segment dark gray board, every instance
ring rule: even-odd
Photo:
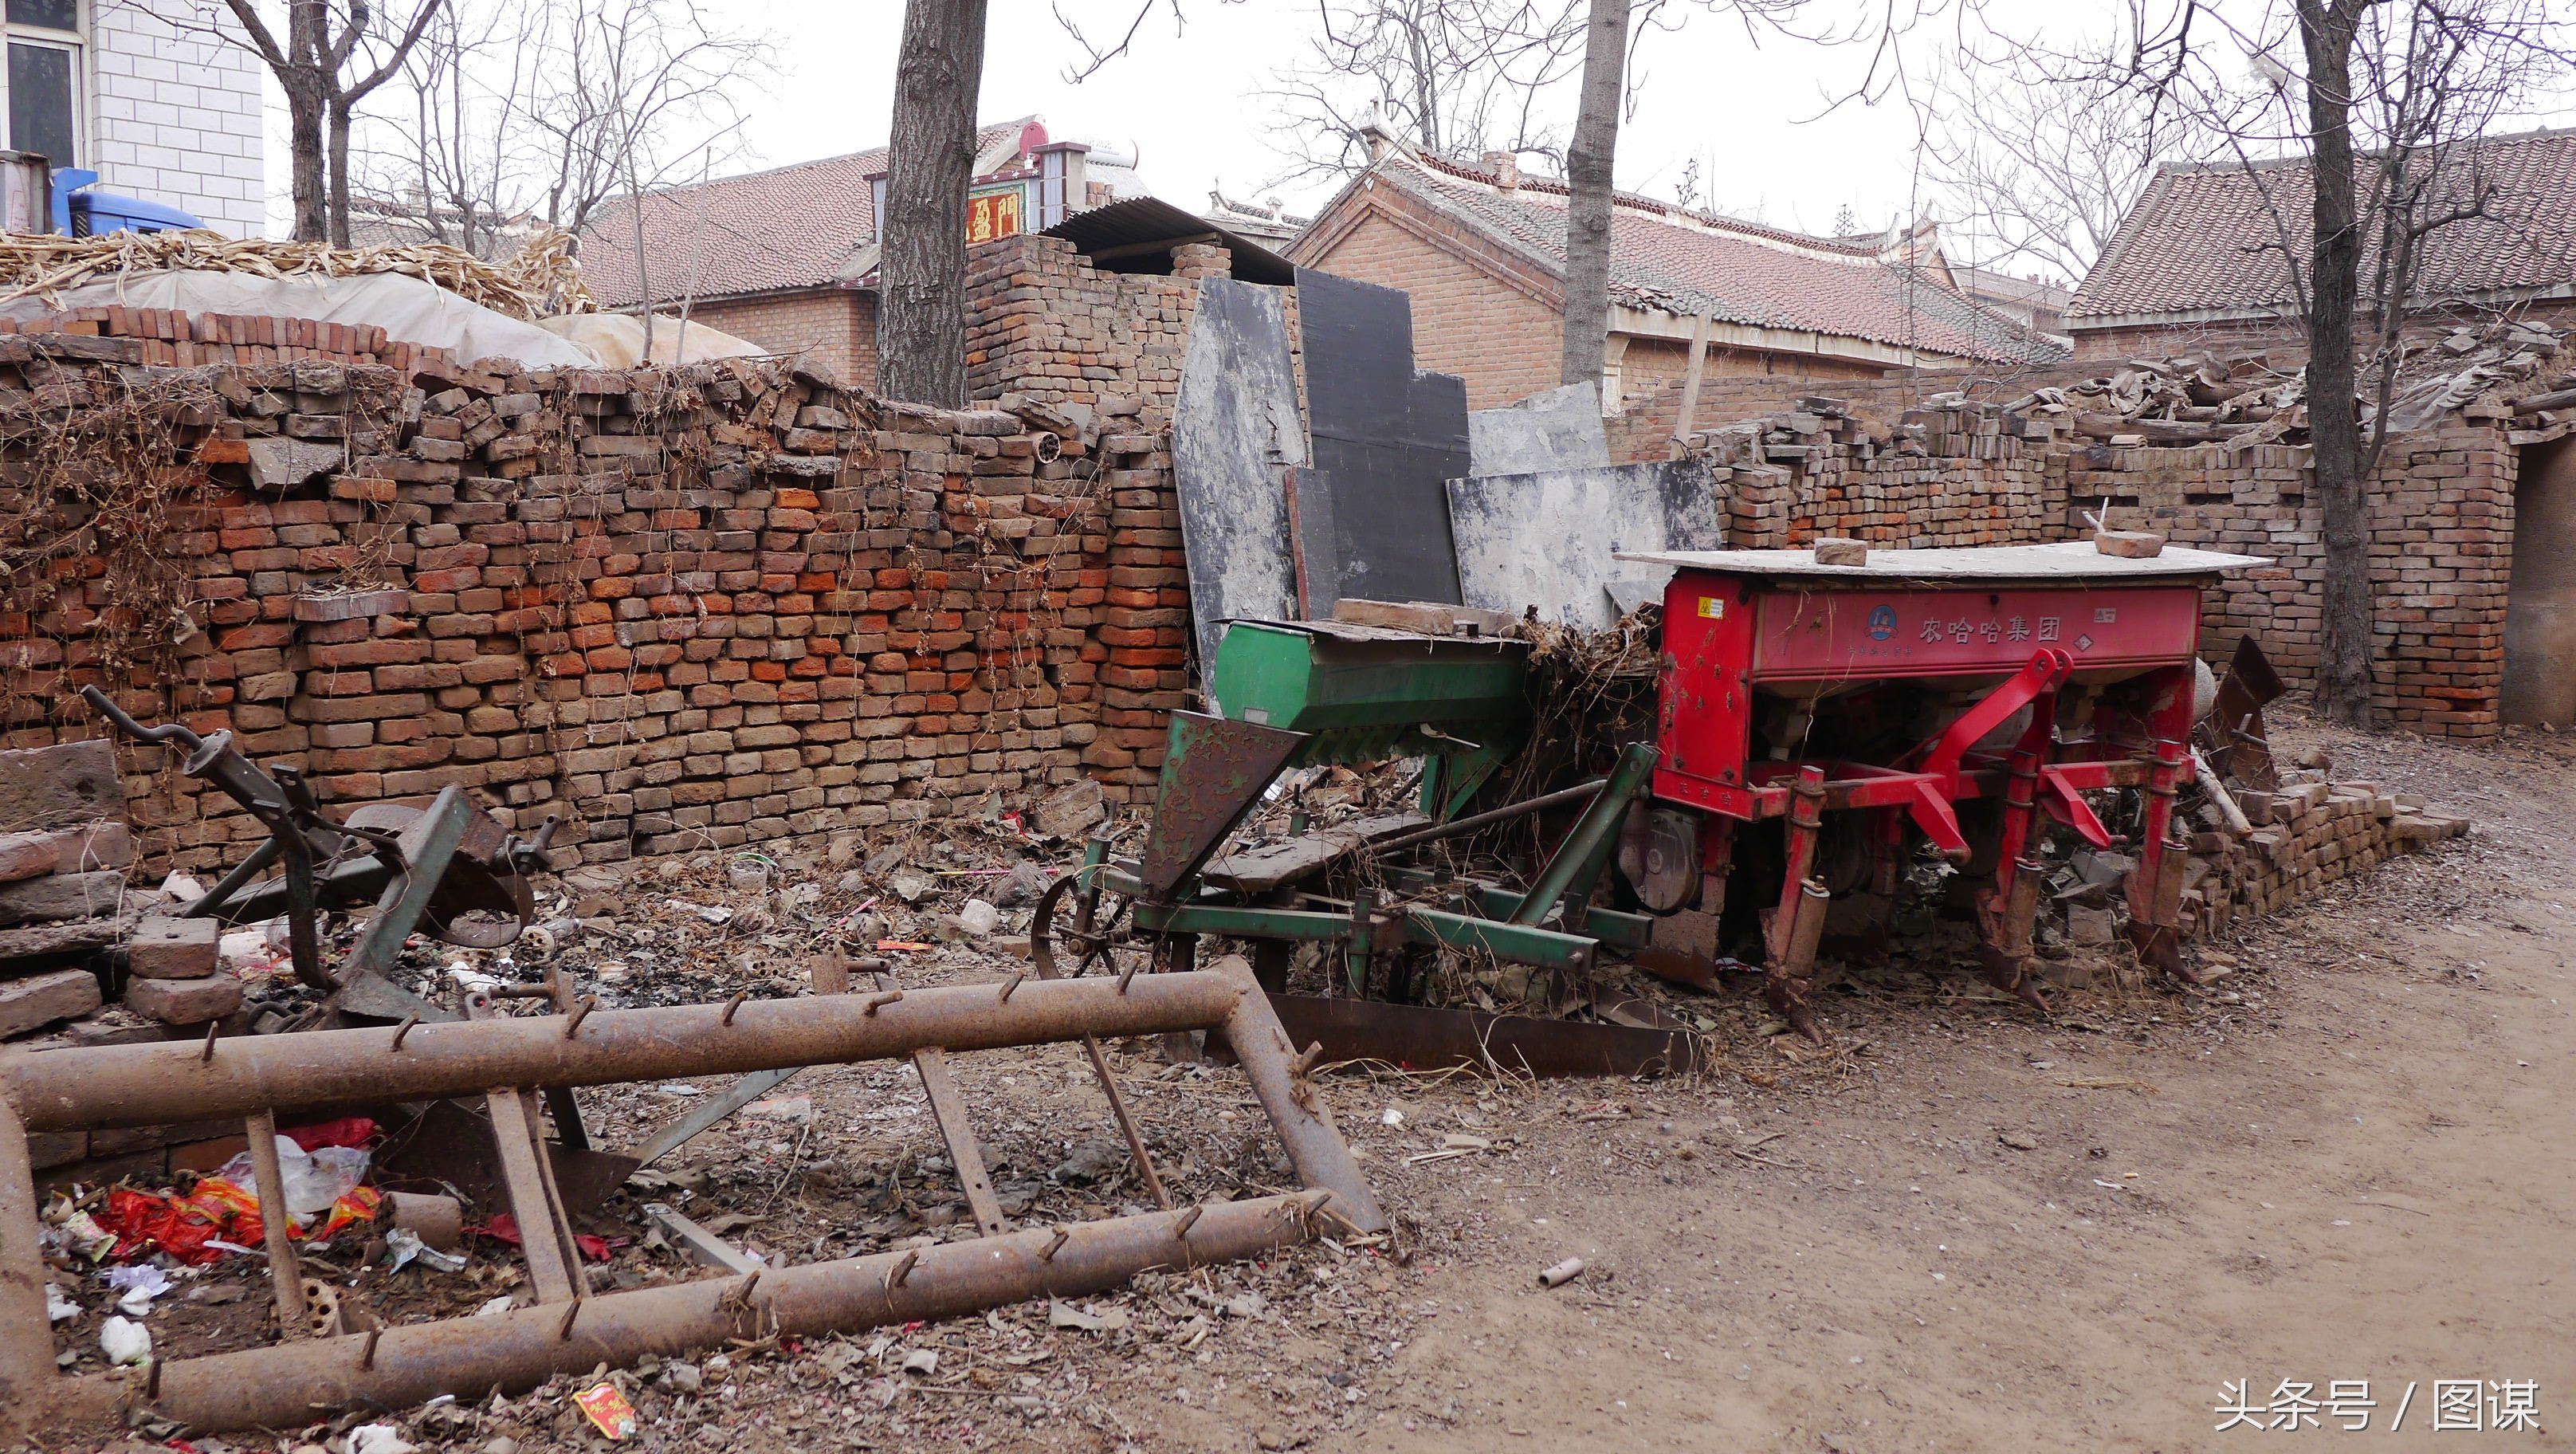
[[[1296,590],[1285,479],[1288,470],[1305,462],[1305,442],[1297,411],[1294,366],[1280,289],[1212,277],[1201,282],[1174,410],[1173,451],[1176,488],[1191,589],[1193,625],[1203,676],[1212,660],[1223,623],[1231,618],[1294,615]]]
[[[1534,605],[1543,618],[1594,629],[1606,628],[1633,602],[1658,596],[1671,568],[1616,560],[1624,552],[1718,548],[1680,545],[1679,541],[1721,541],[1724,527],[1707,465],[1693,459],[1458,479],[1447,483],[1465,606],[1517,614]]]
[[[1342,597],[1461,604],[1457,567],[1450,535],[1444,480],[1466,474],[1470,464],[1463,379],[1414,372],[1409,298],[1404,292],[1301,268],[1298,273],[1300,325],[1314,468],[1300,473],[1298,530],[1304,549],[1306,615],[1323,616]]]

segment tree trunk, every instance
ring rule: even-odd
[[[328,233],[327,180],[324,137],[327,102],[327,79],[319,68],[326,50],[327,10],[325,0],[288,0],[285,68],[275,70],[289,109],[289,133],[295,241],[326,241]]]
[[[889,398],[959,409],[967,403],[964,291],[968,198],[976,149],[976,116],[984,49],[986,0],[908,0],[900,46],[884,212],[881,218],[879,393]]]
[[[1612,234],[1612,196],[1616,139],[1624,91],[1624,69],[1630,0],[1591,0],[1578,118],[1567,154],[1569,198],[1565,252],[1565,300],[1561,381],[1566,384],[1602,381],[1609,316],[1608,289]]]
[[[2362,241],[2357,215],[2356,167],[2351,130],[2350,56],[2356,17],[2351,1],[2299,0],[2300,33],[2305,53],[2314,186],[2308,317],[2307,396],[2315,472],[2321,500],[2324,547],[2320,655],[2314,688],[2317,711],[2329,721],[2366,726],[2371,718],[2374,643],[2370,505],[2356,397],[2355,329]]]
[[[328,235],[328,217],[324,137],[326,105],[318,93],[297,83],[302,78],[282,78],[289,111],[289,135],[294,216],[294,241],[325,241]]]
[[[349,181],[348,177],[351,107],[345,100],[334,100],[328,109],[328,229],[330,242],[335,248],[351,248]],[[425,205],[434,211],[434,202],[424,196]]]

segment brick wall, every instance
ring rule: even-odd
[[[1007,391],[1032,401],[1090,406],[1105,397],[1139,397],[1168,409],[1177,389],[1201,278],[1230,276],[1231,258],[1222,245],[1185,245],[1174,249],[1170,275],[1121,273],[1098,270],[1066,239],[1023,234],[980,245],[970,251],[967,278],[969,398],[993,400]]]
[[[424,365],[411,372],[319,362],[182,369],[140,367],[140,341],[83,339],[75,359],[44,338],[0,337],[0,401],[45,426],[0,432],[0,740],[13,747],[98,734],[71,689],[101,680],[137,715],[232,731],[256,760],[301,766],[327,800],[343,805],[464,785],[523,828],[561,812],[572,859],[732,844],[975,811],[992,792],[1013,803],[1088,772],[1120,802],[1150,795],[1168,709],[1182,701],[1187,616],[1163,417],[1137,400],[1102,399],[1098,431],[1063,437],[1061,458],[1016,415],[886,405],[783,363],[741,361],[629,373]],[[226,799],[176,775],[161,752],[126,752],[134,820],[148,850],[190,868],[232,862],[262,833]],[[260,489],[248,464],[271,437],[320,447],[308,479]],[[136,359],[95,359],[113,341]]]
[[[689,318],[781,354],[794,355],[825,370],[846,387],[871,391],[877,383],[877,300],[873,291],[833,287],[803,290],[767,296],[705,301],[692,306]]]
[[[1880,412],[1889,398],[1957,397],[1972,376],[1923,373],[1780,402],[1798,381],[1750,381],[1704,386],[1696,440],[1719,478],[1731,546],[1794,547],[1828,534],[1905,547],[2023,544],[2083,537],[2082,512],[2110,504],[2114,525],[2155,530],[2177,544],[2265,557],[2272,563],[2227,576],[2206,597],[2203,626],[2207,655],[2222,656],[2249,631],[2292,680],[2311,674],[2319,657],[2322,520],[2308,447],[2276,444],[2110,445],[2079,435],[2064,412],[2011,412],[1990,401]],[[2503,405],[2480,400],[2388,445],[2373,485],[2378,706],[2397,727],[2479,739],[2497,733],[2519,453]],[[1672,448],[1669,398],[1611,422],[1615,458],[1664,458]],[[1758,398],[1773,411],[1729,423],[1727,410]]]
[[[209,33],[210,27],[238,31],[223,9],[174,0],[84,0],[89,16],[87,71],[81,89],[87,100],[89,154],[78,163],[99,170],[103,187],[185,209],[220,230],[240,237],[265,234],[262,65],[246,48]]]

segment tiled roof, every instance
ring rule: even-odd
[[[2055,360],[2064,350],[2010,318],[1964,296],[1935,270],[1914,264],[1906,247],[1807,236],[1620,194],[1613,216],[1613,303],[1688,317],[1711,314],[1721,323],[1808,332],[1997,362]],[[1553,273],[1563,275],[1567,190],[1561,181],[1524,179],[1508,192],[1468,169],[1395,152],[1372,173],[1478,227]]]
[[[882,148],[644,193],[641,244],[650,270],[638,273],[635,199],[618,197],[602,205],[582,234],[580,258],[585,282],[603,308],[630,307],[644,296],[647,283],[657,302],[818,287],[841,278],[862,246],[872,247],[875,231],[871,175],[887,170],[887,151]],[[981,127],[978,137],[979,157],[1019,133],[1034,117]]]
[[[2068,323],[2295,307],[2274,210],[2291,225],[2294,247],[2303,258],[2311,245],[2313,182],[2305,159],[2255,164],[2171,165],[2162,168],[2127,215],[2067,309]],[[2495,184],[2488,216],[2458,222],[2428,236],[2423,246],[2415,294],[2423,299],[2563,288],[2576,282],[2576,129],[2487,138],[2449,153],[2437,181],[2444,197],[2464,201],[2479,175]],[[2376,235],[2366,241],[2362,272],[2367,281],[2377,262]]]

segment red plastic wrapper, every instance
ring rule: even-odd
[[[513,1214],[497,1213],[487,1223],[468,1226],[463,1229],[466,1234],[485,1236],[513,1247],[523,1246],[523,1236]],[[611,1254],[611,1245],[605,1237],[587,1234],[576,1234],[574,1239],[582,1256],[589,1261],[606,1262]]]
[[[368,1117],[347,1117],[299,1127],[283,1128],[280,1133],[295,1142],[299,1148],[308,1153],[327,1147],[365,1148],[377,1140],[378,1124]]]
[[[118,1236],[110,1257],[121,1264],[161,1251],[188,1265],[204,1265],[223,1255],[222,1250],[205,1245],[214,1239],[255,1248],[265,1235],[256,1195],[223,1179],[212,1177],[202,1180],[191,1195],[184,1199],[124,1189],[113,1190],[95,1217],[101,1227]],[[383,1197],[374,1187],[359,1186],[341,1197],[321,1219],[289,1235],[306,1242],[326,1239],[354,1223],[373,1220]]]

